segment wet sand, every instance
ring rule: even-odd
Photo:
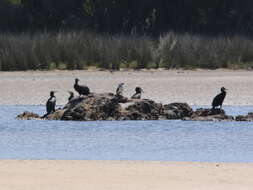
[[[252,178],[253,174],[253,164],[207,163],[152,162],[139,162],[117,161],[15,161],[7,160],[5,161],[0,161],[0,189],[11,190],[26,190],[30,189],[37,190],[71,190],[69,189],[78,190],[88,189],[93,190],[102,190],[106,189],[111,190],[166,190],[170,189],[177,190],[223,190],[227,189],[234,190],[252,190],[253,182]]]
[[[49,90],[57,90],[57,103],[63,105],[66,103],[68,96],[67,90],[73,90],[74,78],[80,78],[80,84],[87,84],[92,92],[115,92],[118,83],[125,82],[125,88],[124,95],[130,97],[134,92],[135,86],[142,86],[145,92],[142,98],[149,98],[161,103],[182,102],[186,102],[192,105],[210,105],[213,98],[216,94],[220,92],[220,87],[225,86],[229,91],[223,105],[253,105],[253,71],[242,71],[220,70],[212,71],[208,70],[192,71],[184,71],[174,70],[170,71],[162,70],[160,71],[142,71],[138,72],[130,71],[124,71],[111,73],[107,71],[57,71],[43,72],[39,71],[35,72],[31,71],[25,72],[0,72],[0,90],[1,94],[0,105],[44,105],[49,95]]]

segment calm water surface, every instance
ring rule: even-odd
[[[22,121],[14,119],[16,115],[26,110],[32,111],[42,114],[44,111],[44,107],[38,106],[0,106],[0,159],[62,159],[66,160],[70,159],[81,160],[141,160],[172,161],[193,161],[216,162],[253,162],[253,123],[245,122],[202,122],[180,121],[125,121],[75,122],[51,121]],[[224,107],[227,113],[232,115],[243,114],[253,111],[253,107]]]

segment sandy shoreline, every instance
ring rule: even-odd
[[[241,190],[252,189],[253,182],[252,178],[253,174],[253,164],[211,163],[155,162],[141,162],[119,161],[42,161],[0,160],[0,185],[1,189],[14,190],[25,190],[29,189],[38,190],[46,189],[53,190],[62,190],[69,189],[80,190],[86,189],[99,190],[103,189],[114,190],[165,190],[169,189],[178,190],[222,190],[226,189],[237,190]]]
[[[208,70],[194,71],[162,70],[160,71],[142,71],[138,72],[128,71],[124,71],[111,73],[107,71],[48,71],[8,72],[0,72],[0,88],[1,94],[0,105],[44,105],[47,99],[50,90],[57,90],[57,103],[63,105],[66,103],[68,96],[67,90],[73,90],[73,86],[74,78],[79,77],[81,84],[87,84],[93,92],[115,92],[118,83],[125,82],[125,96],[129,97],[133,94],[135,86],[142,86],[145,92],[142,98],[149,98],[161,103],[182,102],[186,102],[192,105],[210,105],[212,99],[219,91],[221,86],[224,86],[230,90],[224,102],[224,105],[253,105],[253,88],[251,88],[253,81],[253,71],[242,71],[220,70],[212,71]]]
[[[77,190],[82,189],[99,190],[103,189],[114,190],[165,190],[169,189],[178,190],[220,190],[228,189],[241,190],[252,189],[253,183],[253,164],[235,163],[199,163],[165,162],[125,161],[75,161],[5,160],[0,160],[0,189],[15,190],[26,190],[30,189],[37,190],[59,190],[72,189]],[[114,92],[119,82],[126,82],[125,95],[129,97],[133,94],[133,89],[137,86],[142,86],[145,92],[143,98],[149,98],[161,103],[182,102],[186,102],[192,105],[209,105],[213,97],[218,93],[221,86],[224,86],[229,89],[229,93],[224,102],[225,105],[253,105],[253,88],[251,88],[253,81],[253,71],[231,71],[227,70],[209,71],[166,71],[119,72],[112,73],[105,71],[64,71],[36,72],[32,71],[24,72],[0,72],[0,90],[1,94],[0,105],[44,105],[47,99],[50,90],[57,90],[57,104],[64,105],[68,97],[67,90],[73,90],[73,82],[76,77],[80,78],[82,84],[87,84],[93,92]]]

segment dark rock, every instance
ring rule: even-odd
[[[128,98],[125,97],[121,95],[115,95],[115,98],[118,103],[127,103],[128,102]]]
[[[130,119],[131,120],[157,120],[159,119],[163,109],[163,105],[147,99],[142,99],[144,100],[136,100],[134,101],[124,109],[127,110],[120,116],[122,117],[126,117]]]
[[[132,99],[128,100],[127,98],[110,93],[101,93],[103,94],[90,93],[89,95],[75,98],[72,99],[61,109],[56,110],[55,112],[41,117],[42,119],[53,120],[66,120],[85,121],[108,120],[147,120],[170,119],[181,119],[184,117],[190,117],[193,111],[188,104],[184,103],[174,103],[163,106],[162,104],[153,101],[148,99]],[[34,115],[26,113],[26,114],[19,116],[19,118],[28,119],[41,118],[37,115]]]
[[[119,117],[120,106],[118,102],[118,100],[116,96],[110,93],[106,93],[108,94],[92,94],[86,97],[76,98],[70,101],[64,108],[65,110],[63,114],[61,119],[64,120],[70,120],[87,121],[102,120],[106,120]]]
[[[184,118],[184,120],[201,121],[232,121],[234,120],[233,116],[230,116],[226,115],[224,110],[222,109],[206,109],[200,108],[193,112],[193,114],[189,117]]]
[[[248,115],[240,115],[236,116],[235,120],[238,121],[242,121],[253,122],[253,112],[250,113],[246,114]]]
[[[29,120],[40,119],[40,116],[37,114],[31,112],[25,111],[24,113],[17,116],[16,118],[18,119],[25,120]]]
[[[59,109],[54,112],[48,115],[43,116],[43,119],[52,120],[61,120],[63,115],[66,110],[64,109]]]
[[[191,107],[186,103],[172,103],[170,104],[164,105],[164,109],[163,114],[164,115],[166,119],[181,119],[185,117],[190,117],[192,115],[193,111]]]

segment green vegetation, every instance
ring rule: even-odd
[[[135,0],[0,0],[0,70],[55,69],[85,69],[91,66],[95,66],[99,68],[110,69],[130,68],[134,69],[151,68],[208,68],[212,69],[221,68],[252,68],[253,60],[253,11],[253,0],[235,0]]]
[[[19,5],[21,4],[21,0],[8,0],[8,2],[12,4]]]
[[[97,32],[146,35],[158,36],[169,31],[209,34],[214,35],[219,34],[232,35],[236,34],[253,35],[253,0],[247,0],[240,1],[236,0],[145,0],[54,0],[0,0],[0,18],[5,18],[0,20],[0,30],[9,31],[24,31],[51,30],[58,31],[64,29],[89,29]],[[6,18],[10,20],[7,23],[5,20]]]
[[[85,69],[91,66],[106,69],[113,69],[128,68],[132,69],[153,68],[183,68],[187,69],[200,68],[207,68],[211,69],[222,68],[232,68],[236,69],[240,68],[249,69],[253,69],[253,39],[237,36],[228,38],[220,37],[212,37],[196,35],[169,33],[157,39],[153,39],[149,37],[144,37],[120,35],[105,35],[83,32],[61,32],[57,33],[37,33],[32,35],[24,33],[22,34],[0,34],[0,71],[27,70],[74,69]]]

